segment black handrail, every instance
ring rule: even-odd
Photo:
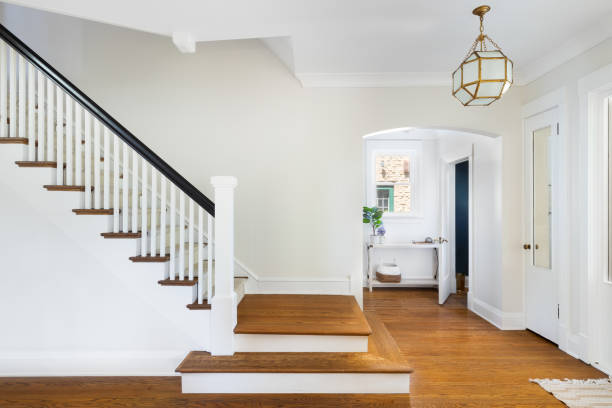
[[[3,39],[27,60],[64,90],[115,134],[133,149],[199,205],[211,215],[215,215],[215,204],[195,187],[115,119],[37,54],[5,27],[0,24],[0,38]]]

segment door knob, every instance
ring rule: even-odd
[[[524,244],[523,247],[523,249],[528,250],[532,249],[531,248],[531,245],[529,244]]]
[[[538,250],[539,249],[539,245],[537,244],[535,244],[535,249]]]

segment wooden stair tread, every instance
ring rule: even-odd
[[[80,215],[111,215],[114,213],[114,209],[74,209],[72,210],[75,214]]]
[[[163,286],[192,286],[196,285],[198,280],[197,276],[193,276],[195,277],[191,280],[187,279],[180,280],[182,279],[170,279],[168,278],[163,280],[159,280],[158,283],[159,284]]]
[[[232,356],[211,356],[209,352],[197,351],[190,352],[177,368],[175,372],[186,373],[217,373],[222,372],[245,373],[371,373],[394,373],[409,374],[413,371],[409,364],[394,356],[399,356],[399,349],[394,340],[381,322],[376,322],[373,314],[368,316],[368,320],[375,330],[369,340],[372,345],[367,353],[351,352],[334,353],[308,352],[273,353],[257,352],[242,352],[236,353]]]
[[[109,232],[105,233],[101,233],[101,236],[108,239],[124,239],[141,238],[141,232],[117,232],[119,233],[112,232]]]
[[[44,185],[43,187],[49,191],[79,191],[84,192],[85,190],[85,186],[69,185]]]
[[[154,255],[150,255],[150,254],[146,256],[137,256],[129,257],[129,259],[133,262],[166,262],[170,260],[170,256],[168,255],[164,256]]]
[[[238,323],[233,331],[238,334],[274,334],[297,335],[326,335],[369,336],[372,331],[365,316],[359,307],[353,296],[329,295],[261,295],[246,295],[238,307]]]
[[[22,144],[26,145],[29,143],[27,138],[11,137],[4,137],[0,138],[0,144]]]
[[[20,167],[36,167],[51,168],[55,168],[57,165],[57,163],[53,161],[16,161],[15,163]]]
[[[201,304],[197,303],[197,300],[192,303],[187,305],[186,307],[191,310],[209,310],[211,309],[211,305],[207,303],[206,299],[203,300],[205,301]]]

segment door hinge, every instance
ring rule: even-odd
[[[558,303],[557,308],[557,318],[560,319],[560,307]]]
[[[559,123],[557,123],[556,126],[556,134],[559,135]]]

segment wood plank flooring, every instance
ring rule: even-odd
[[[363,313],[352,296],[325,295],[246,295],[238,307],[238,323],[233,331],[238,334],[318,335],[345,335],[366,336],[370,334],[371,330]]]
[[[374,313],[383,322],[398,344],[402,355],[414,369],[410,395],[181,395],[179,377],[156,377],[0,378],[0,407],[166,407],[388,407],[564,407],[556,399],[527,379],[536,377],[569,378],[605,378],[602,373],[562,352],[553,344],[528,331],[500,331],[465,308],[465,297],[452,296],[445,306],[437,306],[437,294],[434,290],[394,289],[375,289],[373,293],[364,292],[365,310]]]

